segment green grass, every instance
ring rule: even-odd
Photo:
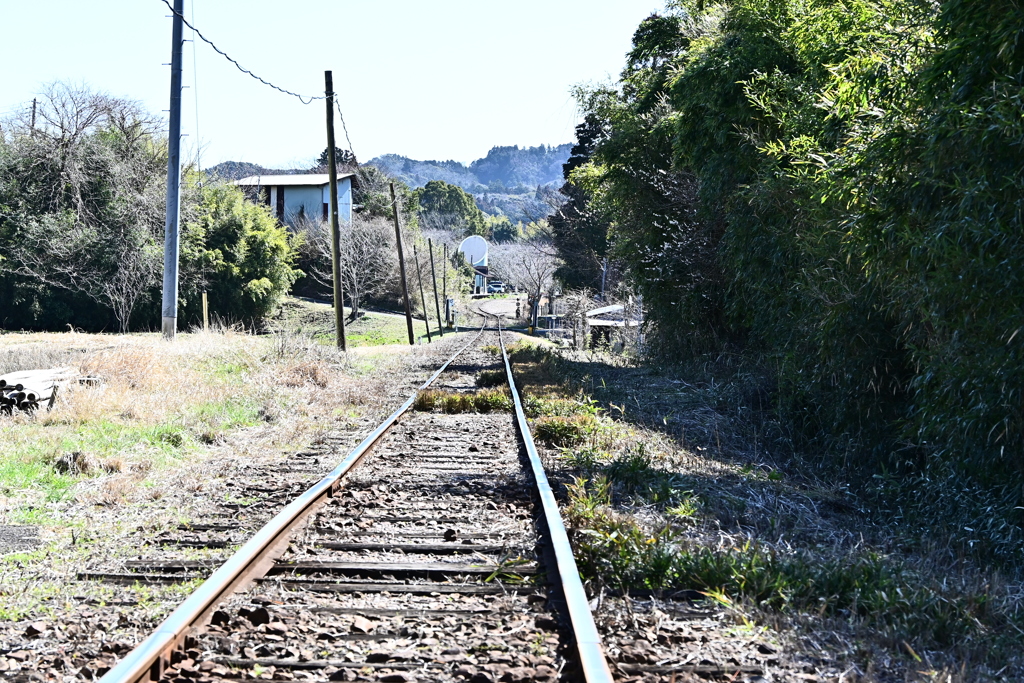
[[[253,399],[246,397],[232,397],[221,401],[214,401],[191,406],[186,413],[157,424],[141,424],[110,417],[88,421],[69,431],[63,424],[11,426],[0,431],[0,437],[5,438],[5,456],[0,461],[0,494],[6,495],[31,489],[41,492],[43,500],[49,502],[63,499],[78,480],[90,474],[101,474],[104,462],[116,462],[123,454],[144,449],[148,463],[158,467],[180,459],[183,455],[215,440],[231,430],[259,423],[258,405]],[[63,454],[82,452],[94,466],[94,472],[83,475],[62,474],[54,470],[54,464]],[[41,514],[21,509],[18,515],[22,523],[29,523]]]
[[[419,392],[413,405],[414,409],[422,411],[438,411],[451,414],[469,412],[490,413],[488,412],[511,411],[512,407],[511,396],[507,389],[501,390],[487,389],[476,392],[468,393],[451,392],[427,389]]]
[[[349,320],[350,309],[345,309],[346,317],[346,343],[352,347],[408,344],[407,324],[404,315],[362,311],[358,319],[354,321]],[[280,324],[287,329],[311,335],[321,343],[335,344],[334,313],[332,306],[290,298],[286,298],[283,308],[284,321]],[[418,343],[426,343],[427,339],[425,324],[422,319],[413,319],[414,336]],[[436,320],[432,319],[430,324],[431,334],[437,337]]]
[[[597,419],[593,416],[584,414],[571,416],[545,416],[536,419],[532,426],[533,435],[536,440],[548,446],[563,448],[573,446],[584,443],[589,437],[597,432],[599,427]]]
[[[987,587],[971,590],[930,580],[902,561],[869,551],[854,551],[830,556],[803,550],[783,553],[749,542],[739,547],[719,548],[689,544],[678,538],[670,525],[653,532],[645,530],[632,516],[615,512],[611,506],[612,482],[600,475],[590,480],[578,479],[568,487],[569,501],[565,514],[573,531],[574,550],[583,578],[619,587],[693,589],[723,602],[746,600],[765,610],[836,617],[870,625],[894,639],[912,638],[929,646],[948,646],[969,637],[986,638],[1001,633],[1012,636],[1011,628],[1019,628],[1024,618],[1011,618],[992,607]],[[696,512],[684,505],[683,514]]]
[[[346,342],[352,346],[372,346],[398,344],[408,344],[408,337],[407,324],[404,317],[377,313],[365,313],[358,320],[351,322],[346,321]],[[414,337],[425,336],[425,329],[422,321],[413,319]],[[436,330],[432,323],[431,331],[436,334]],[[333,334],[328,335],[332,343],[334,339]]]
[[[247,397],[233,397],[225,400],[203,403],[193,407],[186,419],[190,426],[190,431],[199,441],[207,444],[212,443],[221,435],[235,428],[254,426],[260,422],[260,407],[255,400]]]

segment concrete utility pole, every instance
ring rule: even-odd
[[[399,208],[395,191],[394,183],[390,182],[390,190],[394,214],[394,220],[402,290],[407,325],[408,337],[410,345],[414,345],[415,341],[412,318],[412,313],[406,275],[403,244],[400,225]]]
[[[333,290],[336,326],[336,341],[339,349],[346,352],[347,342],[345,332],[343,297],[340,264],[340,232],[338,210],[337,183],[337,173],[333,114],[334,110],[334,98],[332,72],[328,69],[325,73],[325,86],[329,176],[330,206],[332,249]]]
[[[168,170],[166,200],[164,264],[162,299],[162,331],[164,339],[173,340],[176,333],[178,284],[180,187],[180,142],[182,62],[183,0],[174,0],[174,15],[172,19],[172,44],[168,150]]]
[[[35,131],[36,119],[37,103],[37,99],[33,98],[31,119],[30,132],[34,135]]]
[[[436,274],[434,263],[434,258],[432,246],[432,240],[428,237],[428,248],[430,256],[431,273],[433,286],[433,290],[435,301],[435,307],[439,328],[439,336],[443,337],[443,330],[444,324],[442,321],[441,317],[438,292]]]

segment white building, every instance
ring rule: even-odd
[[[280,221],[294,228],[301,218],[316,220],[329,218],[329,200],[330,194],[328,174],[294,174],[292,175],[272,175],[252,176],[235,181],[236,185],[256,190],[256,196],[272,208]],[[339,221],[352,221],[352,179],[354,174],[338,174],[337,182]]]

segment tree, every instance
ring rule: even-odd
[[[422,188],[416,191],[416,197],[420,208],[419,217],[425,229],[448,229],[464,235],[485,235],[487,231],[486,218],[482,211],[475,204],[473,197],[459,187],[437,180],[429,182]]]
[[[91,225],[77,221],[71,211],[60,214],[48,214],[29,221],[18,234],[17,241],[11,250],[7,267],[13,273],[24,276],[53,287],[81,293],[112,310],[121,333],[127,331],[129,320],[143,292],[155,283],[162,264],[162,249],[153,233],[136,225],[118,230],[101,230]]]
[[[351,319],[355,320],[360,314],[362,300],[367,296],[381,293],[395,278],[397,266],[393,223],[382,217],[356,215],[351,222],[344,222],[340,227],[340,244],[339,263],[344,286],[344,293],[348,297],[351,309]],[[316,222],[309,221],[301,227],[309,275],[324,286],[332,286],[333,278],[330,224],[322,221]]]
[[[394,221],[394,212],[389,186],[394,183],[401,219],[415,229],[419,210],[416,193],[411,190],[406,183],[393,177],[373,166],[361,166],[356,170],[353,188],[353,200],[360,213],[367,216],[379,217]]]
[[[339,172],[343,170],[354,169],[358,166],[358,162],[353,152],[349,150],[344,150],[335,146],[335,154],[336,166]],[[329,149],[325,148],[316,161],[310,170],[313,172],[326,173],[329,169]]]
[[[506,214],[496,216],[489,216],[485,218],[486,224],[486,236],[495,242],[509,242],[519,240],[522,236],[522,224],[513,224]]]
[[[600,288],[603,268],[603,259],[608,255],[608,241],[609,221],[593,203],[591,193],[571,180],[573,172],[587,163],[603,134],[602,121],[592,112],[576,127],[577,143],[571,150],[571,155],[563,167],[565,182],[559,191],[567,199],[549,218],[553,244],[563,263],[556,275],[567,287],[580,288]]]
[[[125,331],[140,299],[155,283],[161,264],[166,148],[156,136],[160,124],[135,102],[115,98],[83,88],[60,83],[49,86],[39,99],[34,129],[24,112],[7,123],[0,165],[0,244],[7,257],[1,265],[16,290],[20,281],[83,295],[112,312],[121,331]]]
[[[267,206],[246,201],[241,189],[233,185],[218,184],[204,187],[196,216],[186,227],[189,242],[197,244],[195,256],[205,276],[209,289],[210,307],[227,318],[258,326],[277,306],[301,272],[295,269],[296,245],[286,229],[280,225]]]
[[[493,245],[489,250],[489,272],[501,277],[504,281],[526,290],[533,308],[532,323],[536,327],[540,298],[545,293],[551,294],[554,286],[554,275],[561,262],[554,254],[550,244],[539,242],[512,243]]]

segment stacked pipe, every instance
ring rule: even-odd
[[[35,391],[27,390],[23,384],[19,383],[11,385],[7,384],[6,380],[0,378],[0,412],[7,414],[11,414],[15,409],[25,411],[37,410],[40,397]]]
[[[78,375],[76,371],[66,368],[24,371],[0,376],[0,415],[10,415],[17,411],[31,412],[39,408],[41,403],[51,408],[60,382],[71,379]]]

